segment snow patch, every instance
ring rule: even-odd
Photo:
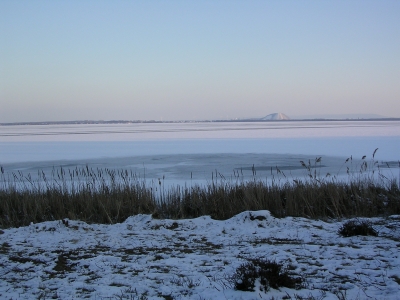
[[[263,120],[290,120],[290,118],[286,115],[282,113],[272,113],[274,114],[270,114],[260,119]]]
[[[397,249],[400,236],[399,216],[367,219],[380,235],[345,238],[338,235],[338,230],[345,221],[334,221],[328,222],[291,217],[278,219],[271,216],[269,211],[246,211],[226,220],[214,220],[207,216],[186,220],[155,219],[150,215],[138,215],[128,218],[125,222],[111,225],[93,224],[71,220],[45,222],[19,228],[1,230],[0,257],[0,298],[30,299],[43,297],[68,299],[87,298],[91,299],[120,298],[138,298],[145,295],[148,299],[162,299],[166,297],[185,299],[257,299],[281,298],[289,295],[293,298],[325,295],[327,299],[337,299],[340,292],[349,299],[356,299],[361,295],[373,299],[398,299],[400,262]],[[266,296],[263,291],[246,292],[236,291],[229,279],[240,265],[253,258],[265,258],[290,266],[290,271],[306,279],[304,288],[300,290],[284,288],[277,290],[271,289]]]

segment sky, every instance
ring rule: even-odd
[[[289,116],[325,114],[377,114],[389,117],[400,117],[400,0],[372,1],[367,0],[339,1],[250,1],[151,1],[21,1],[1,0],[0,5],[0,123],[15,122],[85,120],[192,120],[261,117],[279,111]]]

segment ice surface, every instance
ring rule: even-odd
[[[271,177],[270,168],[279,167],[289,176],[304,176],[304,170],[299,169],[300,160],[313,160],[322,155],[322,166],[318,169],[323,177],[327,173],[339,176],[344,174],[343,164],[347,157],[353,156],[356,168],[362,156],[366,155],[369,162],[372,158],[373,151],[378,148],[375,160],[389,162],[394,170],[387,170],[391,175],[399,176],[396,163],[399,159],[400,139],[400,122],[368,121],[341,121],[339,122],[262,122],[138,124],[94,125],[0,126],[0,163],[8,173],[21,170],[35,174],[40,169],[48,173],[53,167],[73,168],[77,166],[86,166],[129,169],[140,175],[146,174],[146,178],[151,179],[166,178],[166,184],[183,184],[186,180],[204,182],[211,179],[211,173],[217,171],[227,178],[233,176],[235,170],[240,169],[247,179],[252,173],[250,169],[254,164],[259,178]]]
[[[85,161],[94,163],[98,166],[102,164],[110,166],[109,162],[116,158],[124,159],[127,165],[140,163],[147,164],[150,158],[144,156],[179,156],[189,154],[193,156],[186,161],[187,164],[194,163],[191,172],[197,172],[194,167],[208,163],[198,154],[207,155],[213,159],[221,159],[221,163],[214,161],[214,169],[229,168],[230,172],[237,166],[247,166],[259,163],[255,155],[276,155],[288,158],[292,155],[306,155],[310,160],[320,156],[348,158],[351,154],[356,160],[366,154],[369,160],[375,148],[379,148],[376,159],[384,161],[399,161],[400,137],[400,122],[366,121],[341,122],[278,122],[197,123],[94,125],[0,126],[0,164],[14,171],[16,165],[6,165],[12,163],[24,163],[17,166],[29,168],[34,164],[39,167],[81,164]],[[234,161],[228,162],[229,154],[241,154],[242,156],[233,156]],[[118,167],[124,167],[123,160],[119,160]],[[170,162],[159,161],[163,165]],[[340,160],[336,168],[340,168]],[[221,154],[226,154],[225,159]]]

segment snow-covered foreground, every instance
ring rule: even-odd
[[[0,299],[79,299],[83,298],[98,299],[269,299],[309,297],[331,299],[400,299],[400,216],[368,219],[379,233],[377,237],[370,236],[340,237],[337,232],[343,223],[338,221],[327,222],[298,218],[273,218],[268,211],[242,213],[228,220],[222,221],[213,220],[208,216],[187,220],[155,220],[149,215],[139,215],[128,218],[124,223],[111,225],[88,224],[78,221],[56,221],[32,224],[28,227],[0,230]],[[279,290],[244,292],[235,290],[231,278],[238,266],[253,258],[264,258],[288,265],[290,272],[304,278],[304,288],[297,290],[283,288]]]

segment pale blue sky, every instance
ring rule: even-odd
[[[289,115],[374,113],[392,117],[400,117],[400,1],[318,1],[62,1],[15,1],[1,0],[0,6],[0,122],[74,120],[108,120],[112,119],[141,120],[223,119],[227,118],[260,117],[276,111]]]

